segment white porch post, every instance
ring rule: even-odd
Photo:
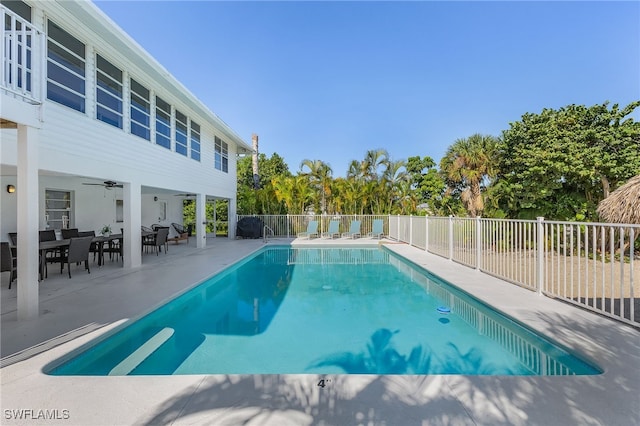
[[[537,239],[536,243],[537,247],[536,254],[536,291],[538,295],[542,295],[542,293],[545,281],[544,273],[545,269],[545,234],[544,217],[537,217],[536,229]]]
[[[213,216],[214,228],[213,237],[216,238],[217,236],[217,199],[214,199],[213,202]]]
[[[141,186],[139,183],[123,183],[123,192],[124,228],[123,262],[125,268],[140,267],[142,258],[141,255]]]
[[[196,248],[202,248],[206,247],[206,194],[197,194],[196,199],[196,240]]]
[[[236,232],[237,216],[236,198],[232,198],[228,200],[228,239],[235,239]]]
[[[38,132],[36,128],[18,124],[17,134],[18,138],[17,145],[17,231],[18,235],[17,248],[17,314],[19,321],[39,316],[39,286],[38,282],[39,270],[39,200],[38,161]]]

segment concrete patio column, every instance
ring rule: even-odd
[[[237,218],[236,213],[237,213],[236,200],[237,199],[233,198],[228,200],[228,239],[235,239],[236,231]]]
[[[36,128],[18,124],[17,133],[17,231],[18,235],[17,248],[17,315],[20,320],[39,316],[39,233],[39,197],[38,156],[39,134]]]
[[[216,238],[217,236],[217,201],[218,200],[214,199],[212,205],[213,203],[213,217],[214,227],[213,238]]]
[[[134,182],[132,183],[123,183],[124,234],[123,257],[124,268],[141,267],[141,213],[141,184]]]
[[[196,241],[196,248],[202,248],[206,247],[206,194],[197,194],[196,199]]]

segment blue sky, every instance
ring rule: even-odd
[[[178,1],[96,1],[95,3],[249,144],[252,132],[260,136],[260,151],[270,156],[275,151],[284,158],[295,173],[303,159],[319,159],[331,164],[334,176],[344,176],[351,159],[362,160],[368,149],[386,148],[394,161],[418,155],[440,160],[450,143],[477,133],[499,135],[526,112],[539,113],[544,108],[556,108],[575,103],[589,106],[607,101],[624,106],[640,98],[640,2],[246,2]]]

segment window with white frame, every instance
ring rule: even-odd
[[[228,172],[228,144],[216,136],[215,139],[215,168],[224,172]]]
[[[175,113],[175,143],[176,141],[175,150],[176,152],[185,156],[189,155],[188,154],[188,135],[187,116],[176,110]]]
[[[150,91],[142,85],[133,79],[130,79],[130,130],[131,134],[136,135],[146,140],[150,140],[150,115],[151,111],[150,96]]]
[[[191,158],[197,161],[200,161],[200,152],[201,148],[200,141],[200,128],[199,124],[195,123],[196,122],[191,121],[191,133],[190,137],[191,141]]]
[[[69,228],[73,215],[72,191],[45,189],[45,219],[47,229],[64,229]]]
[[[53,101],[84,113],[86,97],[85,88],[86,83],[85,70],[85,45],[50,20],[48,24],[47,71],[47,98]]]
[[[104,122],[119,128],[123,127],[123,72],[98,54],[96,57],[96,118]]]
[[[155,137],[156,135],[155,143],[168,149],[171,149],[171,106],[167,102],[156,96],[156,128]]]

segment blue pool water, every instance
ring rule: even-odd
[[[420,269],[383,248],[309,248],[267,247],[220,273],[142,318],[123,328],[49,371],[52,375],[140,375],[314,373],[385,374],[543,375],[600,374],[598,370],[544,338],[531,332],[427,272]]]

